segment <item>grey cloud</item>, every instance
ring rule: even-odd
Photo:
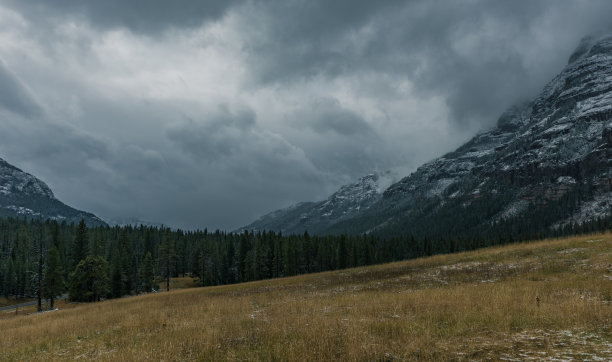
[[[183,0],[179,2],[160,0],[132,0],[128,1],[118,0],[91,1],[69,0],[33,0],[29,1],[13,0],[6,0],[10,5],[20,10],[28,16],[44,20],[51,15],[60,18],[66,16],[83,17],[99,27],[106,28],[124,27],[136,32],[146,34],[159,32],[171,28],[197,27],[206,21],[213,20],[223,16],[228,9],[238,2],[234,0],[225,0],[221,1],[209,0]]]
[[[336,99],[326,98],[318,98],[312,102],[309,106],[298,111],[291,117],[295,119],[298,126],[309,128],[319,134],[330,132],[334,132],[339,135],[349,137],[357,135],[363,137],[376,136],[375,132],[372,128],[361,116],[350,110],[341,107],[340,103]]]
[[[443,95],[447,97],[452,119],[459,126],[491,126],[499,114],[518,99],[532,96],[563,66],[572,49],[585,32],[597,31],[610,26],[609,15],[612,11],[612,3],[605,1],[578,2],[566,1],[522,1],[427,2],[423,1],[398,1],[380,2],[366,1],[292,2],[284,6],[260,5],[260,15],[265,31],[254,31],[249,43],[250,59],[254,66],[253,85],[303,82],[318,77],[331,78],[369,73],[384,77],[409,79],[417,88],[416,96],[426,97]],[[530,45],[549,44],[554,41],[556,46],[535,57],[542,63],[526,65]],[[461,43],[469,43],[470,49],[462,52]]]
[[[42,108],[35,99],[30,90],[22,83],[18,77],[9,70],[0,59],[0,107],[16,113],[25,117],[34,117],[42,114]]]
[[[388,167],[394,160],[379,134],[358,114],[351,110],[344,108],[338,100],[331,98],[318,98],[304,102],[303,107],[288,116],[287,123],[293,127],[293,131],[288,132],[290,142],[303,149],[311,162],[319,169],[325,172],[333,174],[346,180],[351,180],[375,169]]]
[[[0,155],[47,181],[60,199],[72,205],[109,217],[133,216],[183,227],[238,227],[268,211],[299,201],[321,199],[342,184],[371,171],[403,166],[405,173],[460,144],[478,129],[492,125],[504,109],[518,98],[529,98],[562,68],[579,40],[588,33],[609,27],[610,1],[528,0],[506,1],[378,1],[365,0],[161,1],[0,0],[1,33],[0,56],[10,67],[0,65]]]
[[[109,151],[106,143],[91,135],[69,126],[49,122],[41,126],[39,136],[41,139],[46,137],[54,142],[39,143],[32,145],[32,149],[41,157],[55,157],[60,158],[71,157],[80,157],[84,159],[105,159]]]
[[[212,162],[218,162],[241,151],[245,145],[244,141],[250,136],[255,125],[255,113],[251,110],[244,110],[233,112],[226,106],[220,106],[217,113],[208,116],[198,121],[189,118],[181,122],[170,127],[166,132],[169,139],[178,145],[185,153],[197,158],[206,160]]]
[[[93,160],[100,160],[104,161],[110,158],[111,153],[107,143],[98,138],[60,121],[54,121],[44,118],[36,118],[26,119],[22,117],[5,113],[0,113],[3,120],[0,124],[0,142],[2,146],[1,150],[9,160],[13,160],[25,162],[40,162],[46,170],[58,173],[68,178],[79,177],[88,172],[87,163]]]
[[[250,59],[259,70],[255,76],[257,82],[275,82],[285,80],[300,80],[313,77],[319,74],[336,75],[352,71],[355,61],[354,54],[357,50],[361,41],[348,39],[352,35],[359,36],[358,31],[374,17],[407,2],[392,0],[381,2],[358,0],[339,0],[337,1],[297,1],[255,2],[241,10],[256,18],[255,24],[261,24],[261,30],[252,32],[253,36],[249,40],[247,48],[253,55]],[[252,24],[244,24],[248,28]]]

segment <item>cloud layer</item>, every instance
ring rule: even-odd
[[[134,217],[186,228],[236,228],[269,211],[298,201],[322,199],[341,185],[371,171],[393,169],[406,173],[428,160],[453,149],[477,131],[494,125],[500,113],[515,102],[533,97],[563,66],[583,35],[609,30],[610,1],[438,1],[231,1],[124,1],[84,2],[75,0],[33,1],[2,0],[0,6],[0,156],[44,179],[64,202],[107,218]]]

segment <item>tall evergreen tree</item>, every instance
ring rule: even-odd
[[[100,229],[96,229],[93,235],[91,246],[90,251],[91,249],[91,255],[96,256],[104,256],[104,243],[102,237],[102,232]]]
[[[169,228],[167,228],[164,233],[162,241],[159,246],[158,257],[159,258],[160,270],[163,274],[166,281],[166,290],[169,291],[170,280],[172,271],[176,257],[175,250],[174,240]]]
[[[126,293],[124,286],[124,281],[125,275],[122,266],[122,260],[120,250],[116,249],[113,254],[111,261],[110,272],[110,293],[111,297],[116,298],[120,297]]]
[[[76,232],[72,246],[71,251],[71,263],[72,269],[76,268],[80,261],[85,259],[89,252],[89,232],[87,226],[82,218],[77,227]]]
[[[341,235],[340,238],[337,253],[337,266],[340,270],[346,268],[348,256],[347,257],[348,250],[347,252],[346,237],[345,235]]]
[[[43,284],[44,285],[43,292],[44,297],[50,301],[50,308],[54,308],[54,301],[56,297],[61,295],[64,292],[65,288],[63,277],[63,271],[60,263],[59,254],[56,247],[52,246],[50,250],[47,252]]]
[[[16,295],[16,280],[17,282],[16,269],[13,260],[10,256],[7,261],[6,270],[4,274],[3,286],[4,294],[7,298],[12,295]]]
[[[69,297],[71,301],[86,302],[93,302],[100,301],[100,299],[108,294],[110,290],[109,285],[109,278],[107,273],[108,263],[101,256],[88,256],[80,262],[70,276],[70,280]]]
[[[38,233],[37,250],[38,263],[37,268],[37,311],[40,312],[42,311],[43,285],[44,259],[44,225],[41,218],[37,222]]]
[[[154,268],[153,259],[151,253],[148,251],[145,257],[140,268],[140,278],[142,285],[142,290],[145,292],[151,292],[154,287]]]

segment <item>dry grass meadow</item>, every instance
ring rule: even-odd
[[[0,317],[0,360],[197,360],[531,360],[575,359],[580,360],[612,360],[612,234],[587,236],[514,245],[375,266],[228,286],[177,290],[86,305],[61,304],[59,311],[21,316],[5,315]]]

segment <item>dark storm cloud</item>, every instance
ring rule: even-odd
[[[517,100],[532,98],[564,65],[582,36],[609,28],[612,4],[609,0],[426,1],[316,0],[184,1],[140,0],[130,1],[28,0],[0,0],[0,151],[0,155],[47,181],[59,198],[75,206],[110,218],[134,216],[181,227],[239,227],[268,211],[300,201],[321,199],[345,183],[372,171],[398,167],[407,173],[424,162],[451,150],[480,130],[493,125],[503,110]]]
[[[199,26],[204,22],[221,16],[238,1],[231,0],[218,1],[214,0],[182,0],[178,2],[162,0],[114,0],[92,1],[70,0],[7,0],[10,5],[27,13],[32,14],[44,19],[50,16],[61,18],[66,16],[73,17],[84,17],[97,26],[104,28],[124,27],[143,34],[157,33],[172,27],[182,28]]]
[[[333,98],[323,98],[319,97],[310,101],[304,100],[304,106],[288,116],[287,122],[296,128],[297,133],[289,135],[291,141],[305,151],[308,158],[318,169],[348,176],[350,180],[372,171],[377,165],[384,168],[393,162],[385,163],[394,157],[389,153],[381,137],[371,125],[361,116],[355,112],[343,107],[339,101]]]
[[[531,96],[564,64],[569,51],[586,32],[610,28],[609,16],[612,12],[612,1],[511,1],[430,2],[424,1],[351,1],[287,2],[283,5],[273,4],[261,5],[259,15],[264,26],[265,32],[254,32],[249,44],[255,71],[253,75],[255,87],[262,83],[300,82],[317,77],[336,77],[374,71],[389,76],[410,78],[418,89],[416,96],[445,95],[452,114],[451,120],[465,126],[471,123],[491,125],[496,116],[515,101]],[[544,66],[525,65],[529,42],[557,41],[556,52],[542,53],[534,58],[543,62]],[[538,34],[540,25],[552,34]],[[514,41],[521,41],[527,44],[517,45]],[[549,59],[561,55],[563,59]],[[541,40],[542,35],[550,37]]]
[[[168,138],[177,144],[183,152],[192,156],[198,159],[213,162],[221,162],[225,158],[234,155],[245,147],[245,142],[252,134],[253,127],[255,126],[255,115],[253,111],[249,109],[233,112],[226,106],[220,106],[215,114],[205,116],[205,118],[199,122],[192,119],[188,119],[173,126],[168,129],[167,134]]]

